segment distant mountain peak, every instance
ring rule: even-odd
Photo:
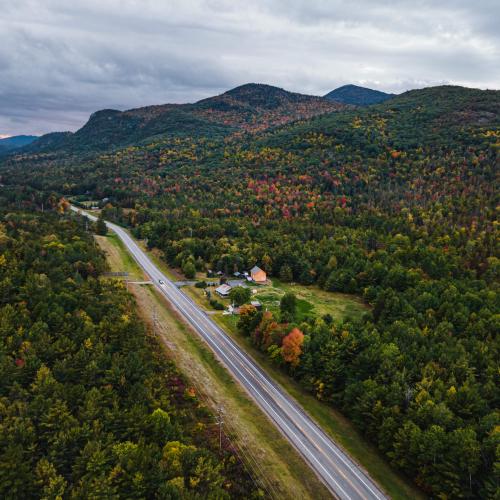
[[[38,136],[28,135],[19,135],[15,136],[0,138],[0,155],[6,154],[23,147],[28,145],[38,139]]]
[[[286,90],[282,88],[266,84],[256,83],[248,83],[236,87],[225,92],[222,95],[237,97],[243,97],[251,95],[279,95],[283,96],[288,95],[293,93]]]
[[[225,94],[233,94],[237,93],[250,91],[269,90],[287,92],[287,91],[279,87],[267,84],[262,83],[248,82],[250,83],[243,84],[235,87],[225,92]]]
[[[362,106],[380,103],[392,98],[396,95],[352,84],[347,84],[336,89],[326,94],[324,98],[328,100],[345,104]]]
[[[196,103],[201,105],[212,104],[218,102],[225,102],[227,103],[236,101],[240,104],[256,107],[270,109],[289,104],[319,102],[323,98],[288,91],[282,88],[266,84],[256,83],[248,83],[236,87],[227,91],[220,95],[203,100]]]

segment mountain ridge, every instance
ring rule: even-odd
[[[218,95],[187,104],[162,104],[131,109],[123,111],[112,109],[102,109],[91,114],[87,123],[74,133],[57,137],[58,141],[46,140],[43,135],[39,140],[25,148],[24,152],[43,152],[51,150],[105,150],[134,144],[159,135],[167,135],[175,137],[196,136],[222,136],[237,132],[243,133],[254,132],[296,120],[310,118],[317,115],[344,109],[344,105],[328,101],[320,97],[301,94],[264,84],[245,84]]]
[[[381,103],[396,96],[396,94],[388,93],[352,84],[348,84],[337,88],[324,95],[324,98],[331,101],[354,105],[363,106]]]
[[[33,142],[39,138],[38,136],[30,135],[19,135],[15,136],[6,137],[0,140],[0,155],[9,153],[14,150],[24,147]]]
[[[456,92],[461,93],[475,90],[451,85],[415,89],[396,95],[352,85],[343,86],[322,97],[290,92],[281,88],[265,84],[248,83],[229,90],[221,94],[203,99],[194,103],[153,105],[121,111],[107,108],[93,112],[86,123],[76,132],[54,132],[42,136],[30,144],[18,149],[14,153],[76,152],[97,152],[116,149],[152,141],[161,136],[172,138],[199,137],[224,137],[236,134],[254,133],[281,126],[288,123],[334,112],[366,107],[372,104],[394,103],[396,107],[400,105],[410,106],[417,105],[419,100],[428,94],[440,99],[446,99],[447,94]],[[331,98],[332,94],[347,91],[346,101],[350,100],[350,105]],[[481,116],[477,115],[478,120],[488,120],[486,109]],[[454,103],[449,101],[449,113],[453,112]],[[353,88],[357,97],[352,94]]]

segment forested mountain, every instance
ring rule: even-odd
[[[272,86],[259,84],[247,84],[231,90],[221,95],[203,100],[193,104],[170,104],[146,107],[122,111],[108,109],[95,112],[84,126],[73,134],[69,133],[43,136],[25,150],[29,152],[68,151],[89,152],[117,148],[143,141],[152,143],[154,136],[179,137],[221,137],[237,131],[252,132],[344,108],[341,104],[330,102],[319,97],[309,96],[290,92]]]
[[[328,100],[345,104],[363,106],[380,103],[392,98],[396,94],[391,94],[376,90],[355,85],[349,84],[340,87],[326,94],[324,98]]]
[[[34,141],[38,138],[37,136],[27,135],[21,135],[17,136],[13,136],[4,138],[0,138],[0,155],[10,152],[21,147],[26,146]]]
[[[3,211],[0,215],[0,497],[4,499],[75,498],[253,498],[253,485],[238,459],[228,450],[219,451],[212,416],[202,407],[193,391],[138,320],[132,299],[121,283],[99,279],[105,267],[104,258],[80,222],[51,213],[37,214]]]
[[[495,498],[499,493],[500,416],[498,319],[500,311],[498,281],[500,268],[497,217],[500,134],[500,92],[445,86],[407,92],[374,106],[342,110],[245,135],[235,126],[230,134],[163,136],[145,146],[140,144],[84,158],[75,154],[32,154],[8,158],[0,168],[4,200],[15,199],[17,191],[36,198],[54,193],[98,201],[106,197],[105,215],[130,226],[135,234],[164,251],[168,263],[180,267],[191,261],[198,267],[233,272],[258,264],[272,276],[362,296],[370,308],[362,322],[341,322],[332,317],[314,318],[299,324],[249,310],[241,331],[318,398],[342,410],[383,453],[433,498]],[[245,98],[244,88],[238,95],[221,98],[224,120],[234,113],[226,104],[236,99],[241,107],[260,105]],[[265,99],[264,114],[290,105],[275,92]],[[251,123],[251,118],[235,117],[232,122]],[[217,115],[215,102],[208,107]],[[196,117],[208,120],[201,110]]]

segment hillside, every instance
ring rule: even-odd
[[[28,153],[57,151],[82,152],[102,151],[144,142],[151,142],[156,135],[168,138],[199,137],[220,138],[236,132],[255,132],[300,119],[305,119],[318,115],[342,109],[343,105],[329,102],[319,97],[309,96],[289,92],[269,85],[247,84],[231,90],[221,95],[202,100],[193,104],[170,104],[151,106],[123,111],[107,109],[93,113],[86,124],[74,134],[49,134],[40,138],[23,151]]]
[[[498,350],[496,318],[500,312],[498,293],[500,241],[497,222],[500,134],[500,92],[443,86],[407,92],[377,105],[345,109],[249,134],[220,137],[158,137],[146,146],[137,145],[87,159],[77,155],[61,159],[41,155],[12,157],[0,166],[4,200],[20,192],[34,200],[57,192],[83,199],[103,200],[105,216],[128,226],[134,234],[162,251],[169,265],[178,268],[212,269],[230,273],[260,265],[273,279],[359,296],[371,310],[359,321],[318,315],[285,322],[280,314],[247,311],[249,320],[240,324],[240,331],[281,369],[323,402],[343,412],[398,470],[403,472],[432,498],[495,498],[498,486],[494,463],[498,460]],[[247,94],[244,87],[235,93],[199,103],[196,112],[222,108],[226,118],[232,107],[259,109],[266,113],[289,106],[294,97],[277,91]],[[295,327],[294,340],[299,345],[292,360],[283,341]]]
[[[18,136],[13,136],[1,139],[0,140],[0,155],[10,152],[14,150],[30,144],[38,138],[37,136],[27,135],[20,135]]]
[[[231,90],[219,96],[200,101],[194,105],[193,112],[197,115],[213,121],[231,124],[234,127],[250,132],[261,131],[277,125],[282,125],[295,120],[310,118],[314,116],[340,110],[345,107],[337,103],[331,103],[319,97],[289,92],[280,88],[262,84],[246,84]]]
[[[324,98],[330,101],[345,104],[361,106],[376,104],[383,102],[394,97],[396,95],[351,84],[342,86],[326,94]]]

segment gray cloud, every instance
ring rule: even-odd
[[[498,88],[500,80],[500,36],[497,24],[500,14],[500,3],[495,0],[442,0],[438,2],[423,0],[363,0],[348,2],[337,0],[134,0],[15,0],[0,0],[0,134],[41,133],[56,130],[75,130],[85,122],[91,112],[103,108],[125,109],[149,104],[195,101],[247,82],[265,82],[296,91],[321,95],[344,83],[356,83],[387,91],[399,92],[411,88],[448,83],[484,88]]]

